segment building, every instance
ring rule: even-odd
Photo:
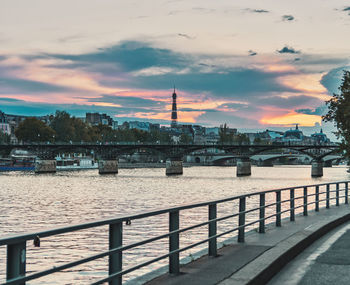
[[[112,129],[115,130],[117,130],[119,126],[118,125],[118,121],[113,121],[112,125]]]
[[[113,127],[113,120],[110,116],[106,114],[92,113],[86,113],[85,121],[89,124],[95,126],[100,124],[105,125],[107,125]]]
[[[314,142],[314,143],[321,144],[329,143],[330,141],[327,137],[325,133],[324,135],[322,128],[319,133],[315,133],[311,135],[311,137]]]
[[[100,114],[98,113],[86,113],[86,123],[90,124],[91,125],[96,125],[100,124]]]
[[[146,122],[134,121],[129,121],[129,129],[135,129],[144,131],[149,132],[150,130],[150,123]]]
[[[291,129],[285,132],[283,136],[282,141],[287,142],[302,142],[304,140],[304,136],[302,132],[302,131],[299,130],[298,125],[299,124],[296,124],[296,128],[294,129],[295,130]]]
[[[5,134],[10,135],[11,135],[11,130],[6,114],[0,111],[0,131]]]

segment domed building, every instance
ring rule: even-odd
[[[311,135],[311,137],[314,141],[316,143],[329,143],[330,141],[331,140],[327,138],[326,134],[324,134],[322,128],[319,133],[315,133]]]
[[[294,129],[295,130],[291,129],[285,132],[283,136],[282,141],[287,142],[302,142],[304,138],[304,136],[301,130],[299,130],[298,125],[299,124],[296,124],[296,128]]]

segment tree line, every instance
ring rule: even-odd
[[[171,137],[168,133],[157,130],[153,130],[149,132],[135,129],[121,129],[113,130],[110,126],[101,124],[96,126],[92,126],[80,119],[75,117],[64,111],[56,111],[55,115],[51,115],[49,119],[49,125],[34,117],[23,120],[15,131],[15,134],[18,140],[27,143],[43,143],[47,142],[54,143],[75,143],[79,142],[92,143],[104,143],[109,142],[113,143],[120,142],[148,142],[171,143]]]

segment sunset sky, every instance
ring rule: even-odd
[[[106,112],[120,122],[127,120],[143,120],[169,124],[172,87],[176,85],[178,96],[179,121],[186,123],[196,123],[208,126],[217,126],[226,122],[231,127],[242,129],[259,129],[289,127],[297,122],[306,128],[321,124],[321,115],[327,111],[324,103],[339,86],[342,71],[350,67],[350,2],[339,0],[296,0],[292,1],[280,0],[217,0],[152,0],[148,1],[116,0],[29,0],[2,0],[0,5],[0,110],[12,114],[42,115],[53,113],[56,109],[65,110],[76,116],[85,116],[85,112]]]

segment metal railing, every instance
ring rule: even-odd
[[[25,284],[25,282],[105,257],[109,257],[108,277],[102,279],[92,284],[101,284],[107,282],[111,284],[122,284],[122,276],[143,267],[164,259],[168,258],[169,273],[177,275],[180,271],[179,253],[208,242],[208,256],[217,256],[218,238],[226,236],[230,233],[237,232],[237,242],[244,242],[246,229],[258,223],[258,232],[264,234],[267,220],[275,219],[275,225],[280,228],[282,221],[282,216],[289,217],[290,221],[294,221],[299,209],[303,211],[299,213],[307,217],[311,204],[316,212],[320,210],[320,203],[325,204],[325,208],[330,208],[331,205],[340,206],[340,199],[344,198],[344,204],[348,204],[348,185],[350,181],[340,181],[342,182],[326,183],[270,190],[232,197],[213,201],[187,205],[104,220],[54,229],[50,230],[0,238],[0,246],[7,246],[6,284]],[[53,236],[91,228],[99,227],[104,225],[109,225],[109,250],[94,255],[38,272],[31,273],[26,276],[26,241]],[[169,214],[169,231],[164,234],[123,246],[123,223],[128,223],[133,220],[162,215]],[[169,240],[169,248],[167,253],[123,270],[123,251],[166,238]],[[182,228],[180,228],[180,211],[193,209],[207,206],[208,219],[204,222]],[[180,233],[203,227],[208,226],[208,237],[184,247],[180,248]],[[219,218],[217,214],[218,206],[224,203],[236,201],[239,210]],[[238,217],[238,225],[218,234],[218,222]],[[258,201],[257,206],[247,209],[247,198],[255,197]],[[254,215],[255,219],[246,222],[247,214]],[[272,202],[267,204],[266,199],[267,195],[273,196]],[[271,212],[268,216],[267,209]],[[296,195],[301,191],[301,195]]]

